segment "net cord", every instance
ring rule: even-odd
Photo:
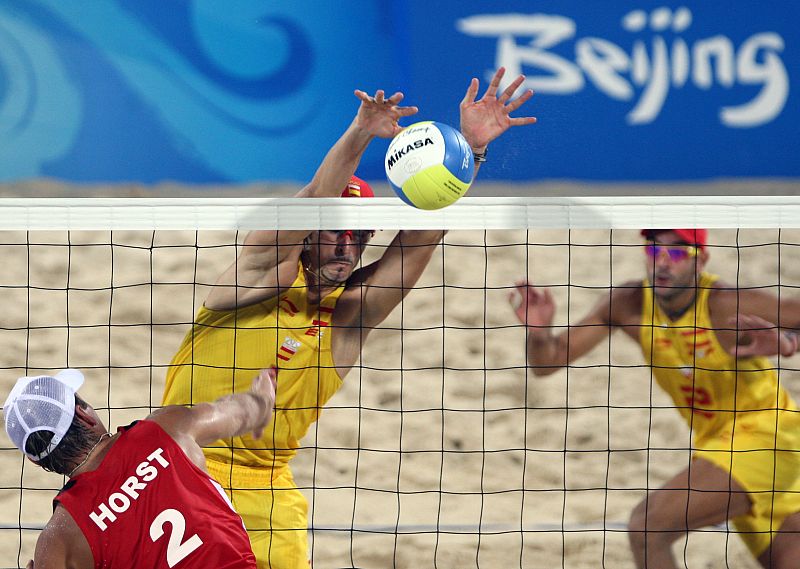
[[[61,198],[0,198],[0,230],[161,230],[198,229],[217,230],[346,228],[351,229],[525,229],[532,228],[611,229],[666,228],[795,228],[800,215],[800,196],[719,196],[677,195],[673,196],[541,197],[518,198],[506,197],[466,197],[450,207],[433,211],[422,211],[406,205],[396,198],[376,198],[368,200],[342,200],[338,198]]]

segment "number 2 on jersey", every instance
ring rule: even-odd
[[[182,541],[185,531],[185,519],[183,515],[180,511],[173,509],[166,509],[156,516],[150,527],[150,537],[154,543],[164,535],[164,526],[167,522],[172,526],[172,530],[169,536],[167,547],[167,564],[171,568],[179,563],[190,554],[201,546],[204,542],[196,533],[185,541]]]

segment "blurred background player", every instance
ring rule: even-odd
[[[205,448],[210,473],[231,493],[232,502],[245,521],[260,568],[308,568],[307,502],[294,483],[289,464],[309,426],[318,418],[321,408],[340,387],[344,377],[356,363],[367,335],[397,306],[416,283],[445,232],[441,231],[400,231],[378,261],[356,270],[372,231],[342,230],[338,231],[253,231],[247,236],[239,258],[221,276],[198,313],[195,322],[173,360],[166,378],[164,404],[187,404],[212,400],[222,395],[243,390],[251,370],[276,365],[282,370],[274,422],[266,429],[264,438],[240,437]],[[415,107],[401,107],[402,93],[386,98],[381,90],[373,97],[356,90],[361,103],[354,121],[325,157],[311,182],[299,192],[298,197],[334,197],[342,195],[372,196],[371,188],[353,176],[364,150],[374,137],[392,138],[402,130],[397,121],[418,111]],[[498,96],[497,91],[505,70],[499,68],[483,97],[477,101],[478,79],[473,79],[460,106],[461,131],[476,154],[485,154],[487,145],[512,126],[532,124],[536,119],[508,116],[532,96],[531,90],[512,100],[524,77],[518,77]]]
[[[3,406],[5,426],[11,440],[32,461],[43,468],[66,476],[70,479],[54,500],[54,513],[37,540],[35,559],[26,566],[30,569],[92,569],[96,567],[201,568],[240,568],[257,567],[241,517],[235,513],[220,486],[208,476],[200,446],[218,439],[253,431],[258,436],[273,416],[275,370],[264,371],[253,380],[250,390],[195,407],[164,407],[145,418],[119,430],[113,435],[107,431],[93,408],[75,394],[85,380],[80,370],[66,369],[53,376],[20,377]]]
[[[520,281],[512,298],[517,316],[527,327],[527,359],[535,375],[548,375],[580,358],[618,328],[640,345],[645,358],[660,386],[668,393],[692,431],[694,448],[691,464],[637,505],[629,521],[629,538],[637,567],[677,568],[670,546],[689,531],[731,520],[752,554],[764,567],[781,568],[795,567],[800,556],[800,441],[800,419],[795,402],[779,384],[774,365],[765,355],[791,356],[798,349],[794,330],[800,329],[800,302],[796,299],[775,296],[758,289],[742,289],[720,282],[717,277],[704,271],[708,258],[706,229],[643,230],[647,279],[612,288],[583,319],[556,337],[551,330],[556,307],[550,292]]]

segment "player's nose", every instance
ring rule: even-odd
[[[355,233],[351,230],[345,230],[347,231],[342,231],[339,235],[337,240],[337,244],[341,246],[352,245],[355,241]]]

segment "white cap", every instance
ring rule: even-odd
[[[54,376],[40,375],[19,378],[3,405],[6,431],[12,442],[27,456],[37,462],[55,450],[71,426],[75,412],[75,394],[84,382],[84,375],[77,369],[65,369]],[[31,434],[41,430],[54,433],[49,446],[38,455],[31,455],[25,451],[26,442]]]

